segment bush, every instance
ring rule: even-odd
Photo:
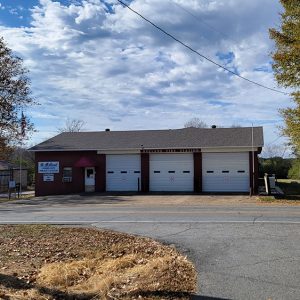
[[[287,159],[280,157],[273,157],[271,158],[260,158],[259,161],[259,173],[260,177],[263,177],[265,172],[266,173],[271,174],[275,174],[277,178],[281,178],[284,179],[288,178],[288,172],[292,165],[292,159]]]
[[[288,172],[288,178],[293,179],[300,179],[300,159],[295,159],[292,163],[292,165]]]

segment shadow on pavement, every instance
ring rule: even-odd
[[[198,295],[192,295],[190,299],[193,300],[231,300],[227,298],[228,299],[224,298],[219,298],[206,296]]]
[[[129,203],[136,201],[135,197],[136,198],[142,196],[146,198],[151,197],[166,195],[188,195],[188,193],[148,193],[146,194],[138,192],[124,192],[120,193],[87,193],[77,194],[61,195],[41,196],[26,200],[17,200],[17,202],[10,202],[14,204],[31,205],[45,205],[49,206],[54,205],[67,205],[69,204],[73,206],[75,205],[94,204],[112,204]],[[196,195],[191,193],[190,195]]]
[[[121,195],[116,195],[98,194],[92,193],[94,194],[82,194],[62,195],[44,196],[36,197],[32,199],[24,200],[19,200],[10,202],[11,204],[28,205],[28,206],[43,205],[51,206],[52,205],[69,205],[69,204],[73,206],[77,205],[92,204],[115,204],[125,202],[129,203],[131,200],[128,198],[125,199],[124,196],[135,196],[133,195],[129,195],[125,194]]]
[[[77,194],[59,195],[41,196],[25,200],[19,200],[8,202],[14,204],[30,206],[41,205],[45,206],[60,205],[72,205],[72,206],[89,204],[102,205],[125,204],[132,205],[130,204],[135,203],[144,204],[149,203],[149,199],[155,203],[157,197],[157,203],[161,205],[161,200],[169,199],[165,196],[176,197],[171,200],[170,205],[177,201],[181,202],[180,197],[175,198],[178,196],[190,196],[190,199],[196,198],[197,199],[196,203],[209,200],[211,202],[212,200],[220,198],[223,195],[214,195],[193,193],[183,192],[153,192],[149,193],[135,192],[109,192],[101,193],[95,192],[97,193],[85,193]],[[236,195],[230,195],[233,197]]]

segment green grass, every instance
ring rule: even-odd
[[[276,200],[274,196],[259,196],[259,200],[263,202],[272,202]]]
[[[278,179],[276,180],[280,183],[292,183],[293,182],[300,183],[300,179]]]
[[[277,181],[277,185],[282,189],[285,195],[284,198],[288,200],[294,200],[299,201],[300,199],[300,180],[286,179],[278,179]]]
[[[264,196],[259,196],[259,200],[263,202],[269,203],[274,202],[278,202],[294,204],[299,204],[300,202],[300,180],[288,179],[277,179],[276,185],[281,188],[284,193],[284,195]]]

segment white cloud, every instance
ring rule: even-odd
[[[55,115],[59,120],[53,119],[52,130],[56,130],[67,117],[84,119],[89,130],[118,129],[175,128],[182,127],[185,122],[192,117],[198,116],[207,123],[228,126],[236,122],[244,126],[266,124],[265,135],[267,141],[275,138],[275,125],[280,121],[277,110],[287,105],[287,97],[250,84],[225,72],[189,51],[149,25],[127,9],[110,0],[114,13],[110,13],[101,0],[73,1],[73,4],[66,5],[49,0],[40,0],[40,4],[31,10],[32,19],[31,26],[26,28],[11,28],[2,26],[0,30],[11,48],[18,52],[24,59],[26,65],[30,70],[34,95],[41,104],[32,111],[32,116],[40,133],[36,135],[36,141],[45,135],[43,131],[51,132],[51,118]],[[259,1],[223,0],[214,1],[178,0],[169,1],[151,0],[136,0],[131,3],[132,7],[202,53],[222,64],[227,63],[216,54],[233,52],[234,57],[227,67],[234,68],[244,76],[269,86],[275,86],[272,73],[263,71],[268,70],[272,45],[268,38],[268,28],[274,26],[278,19],[279,3],[272,0]],[[193,12],[197,20],[172,2],[175,2]]]

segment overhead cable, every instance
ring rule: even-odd
[[[207,57],[180,40],[173,35],[169,33],[165,30],[151,21],[135,10],[133,9],[127,4],[120,0],[117,0],[119,3],[126,7],[131,11],[153,26],[157,29],[162,32],[166,35],[194,53],[220,68],[221,68],[235,76],[236,76],[248,82],[258,86],[262,88],[270,90],[281,94],[288,95],[288,93],[272,88],[252,80],[245,77],[231,70],[226,67]]]

